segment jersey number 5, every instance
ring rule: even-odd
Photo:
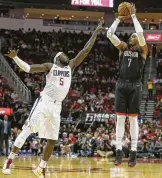
[[[64,78],[60,78],[60,85],[63,86],[64,84]]]
[[[131,58],[128,58],[128,66],[129,68],[132,60]]]

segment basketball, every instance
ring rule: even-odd
[[[118,15],[121,16],[128,16],[130,14],[129,9],[131,6],[131,4],[127,2],[122,2],[118,7]]]

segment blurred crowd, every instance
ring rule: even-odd
[[[105,34],[100,34],[92,50],[85,61],[76,70],[73,76],[72,83],[69,93],[63,103],[62,117],[68,117],[79,118],[82,113],[90,112],[101,113],[114,113],[115,85],[118,75],[119,62],[118,61],[118,52],[109,42],[106,38]],[[19,57],[21,58],[29,64],[48,62],[52,61],[55,54],[60,51],[64,51],[71,59],[82,49],[92,34],[85,34],[82,30],[78,35],[75,31],[73,32],[62,31],[56,32],[38,32],[29,29],[28,33],[20,29],[19,31],[7,30],[0,30],[0,35],[4,37],[4,40],[2,46],[2,53],[5,54],[9,48],[15,49],[19,49]],[[115,138],[115,120],[104,120],[106,121],[102,124],[95,122],[90,126],[82,124],[75,124],[61,125],[60,135],[54,151],[55,156],[63,155],[68,157],[87,156],[99,156],[106,157],[114,155],[116,143]],[[7,123],[2,117],[2,125],[11,122],[11,132],[8,133],[9,146],[8,150],[12,148],[14,140],[20,132],[23,124],[28,116],[30,108],[20,100],[15,92],[5,83],[2,84],[2,107],[13,107],[13,116],[8,118]],[[155,113],[153,120],[147,121],[139,120],[140,128],[140,134],[138,146],[138,157],[159,157],[162,148],[160,119],[161,115],[155,118]],[[45,74],[41,73],[35,74],[28,74],[22,71],[15,64],[13,60],[7,58],[7,60],[16,73],[24,82],[31,91],[32,95],[33,101],[38,97],[45,84]],[[43,148],[46,144],[46,140],[40,140],[36,135],[32,135],[27,140],[20,153],[30,154],[32,153],[38,155],[42,153]],[[155,82],[157,94],[156,101],[156,107],[158,111],[161,111],[161,105],[162,101],[161,92],[158,88],[161,84],[162,69],[161,68],[161,61],[158,61],[157,78]],[[126,157],[128,157],[130,145],[129,123],[127,120],[126,131],[123,141],[123,149]],[[126,41],[129,37],[126,33],[125,35],[119,34],[119,39]],[[5,150],[6,146],[1,145],[1,154],[9,154]],[[4,134],[4,130],[1,126],[1,140],[6,141],[2,137]]]
[[[4,77],[0,76],[0,106],[3,107],[9,107],[11,106],[12,108],[13,104],[12,106],[14,99],[15,101],[16,97],[13,90],[10,88],[8,84],[6,79]]]
[[[20,99],[16,93],[9,85],[7,79],[1,76],[0,77],[0,154],[4,153],[3,152],[3,143],[5,143],[5,148],[7,148],[5,152],[6,155],[8,155],[9,145],[9,139],[11,144],[11,126],[14,127],[21,128],[25,121],[28,116],[29,112],[28,110],[28,106],[23,103]],[[5,115],[4,117],[2,116]]]
[[[98,36],[95,46],[87,58],[82,65],[77,68],[74,74],[71,88],[69,93],[63,104],[63,116],[67,117],[69,113],[80,112],[114,112],[114,89],[117,78],[119,65],[118,58],[116,51],[109,42],[106,38],[105,33]],[[12,46],[12,49],[20,49],[19,55],[23,60],[30,64],[37,63],[41,63],[53,60],[53,56],[59,51],[63,51],[72,59],[84,46],[89,39],[92,34],[85,34],[81,31],[78,35],[75,31],[73,32],[64,32],[60,31],[56,33],[55,31],[46,33],[44,32],[37,32],[29,29],[29,31],[24,33],[22,30],[17,31],[7,30],[1,30],[0,33],[4,35],[5,41],[3,48],[3,54],[7,51],[10,46]],[[21,71],[15,64],[12,60],[8,59],[8,61],[11,65],[14,70],[21,78],[27,86],[31,89],[33,98],[37,98],[42,90],[45,84],[45,75],[41,73],[37,74],[27,74]],[[123,36],[123,38],[127,38],[129,36]],[[115,60],[110,60],[113,58]]]
[[[110,122],[106,122],[101,124],[96,122],[92,127],[83,125],[76,126],[75,124],[62,124],[60,130],[59,138],[55,146],[53,154],[57,157],[60,156],[64,156],[70,158],[75,158],[80,156],[85,157],[95,156],[98,157],[110,157],[115,155],[116,142],[115,135],[115,121],[113,120]],[[140,131],[138,145],[138,151],[137,157],[142,158],[161,158],[162,154],[162,130],[161,126],[157,120],[149,121],[145,121],[139,121],[140,127]],[[43,149],[47,143],[45,139],[39,139],[37,135],[35,134],[28,137],[24,145],[20,151],[20,154],[29,154],[38,155],[42,154]],[[126,132],[123,139],[122,144],[124,153],[126,158],[129,156],[130,145],[129,124],[128,119],[126,122]],[[12,148],[14,141],[17,135],[22,131],[15,126],[11,131],[9,139],[9,143],[8,152]],[[2,153],[6,153],[5,146],[4,148],[2,144]]]
[[[9,116],[9,120],[13,121],[12,122],[12,125],[13,127],[16,126],[19,128],[21,128],[24,123],[26,119],[29,114],[28,104],[23,103],[19,97],[18,96],[16,92],[10,87],[6,78],[1,76],[0,77],[0,108],[2,108],[0,111],[0,112],[4,112],[3,108],[6,108],[12,109],[13,113],[12,116]],[[0,119],[3,119],[3,113],[0,114]]]
[[[156,93],[155,98],[155,104],[156,102],[155,107],[154,114],[154,118],[161,119],[162,117],[162,59],[158,59],[157,62],[157,76],[155,80],[153,81],[155,86]]]

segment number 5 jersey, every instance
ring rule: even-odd
[[[62,68],[54,64],[50,71],[46,76],[46,84],[42,92],[41,91],[41,95],[43,94],[48,95],[51,99],[62,102],[65,98],[69,91],[71,84],[71,79],[72,75],[70,66],[67,66]]]

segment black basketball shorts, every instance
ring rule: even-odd
[[[133,116],[138,115],[140,112],[140,107],[142,96],[142,83],[140,82],[119,81],[116,83],[115,96],[115,108],[116,114],[120,115],[124,115]]]

